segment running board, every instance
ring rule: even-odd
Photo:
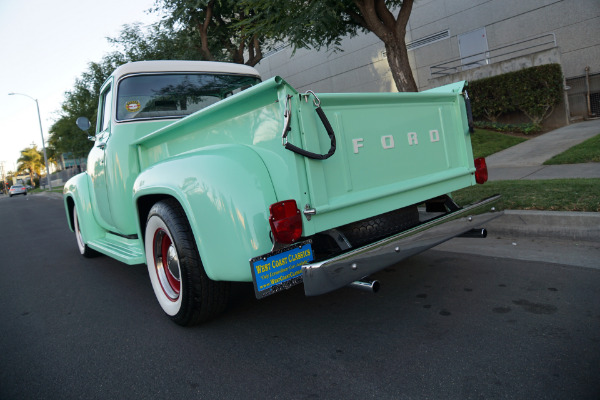
[[[146,261],[143,249],[143,242],[139,239],[130,239],[109,233],[107,233],[104,237],[92,240],[86,244],[90,247],[99,252],[107,255],[129,265],[142,264],[146,262]]]

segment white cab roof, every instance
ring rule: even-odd
[[[240,64],[219,62],[199,61],[142,61],[128,63],[121,66],[116,69],[113,74],[117,80],[123,76],[136,73],[176,72],[199,72],[218,73],[239,74],[260,76],[257,70],[252,67]]]

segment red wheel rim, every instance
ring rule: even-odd
[[[180,272],[178,255],[170,237],[165,230],[158,228],[155,233],[153,238],[154,264],[158,280],[166,297],[171,301],[175,301],[179,298],[181,285],[180,278]]]

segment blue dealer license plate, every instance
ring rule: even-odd
[[[313,254],[311,241],[306,241],[254,258],[250,260],[256,297],[259,299],[291,287],[302,282],[302,274],[301,267],[314,259]]]

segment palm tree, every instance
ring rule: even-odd
[[[38,150],[36,144],[31,147],[25,149],[21,151],[21,157],[17,160],[18,164],[17,168],[19,172],[23,172],[26,170],[29,172],[31,185],[34,185],[34,174],[40,176],[40,172],[45,166],[43,159],[43,154]]]

